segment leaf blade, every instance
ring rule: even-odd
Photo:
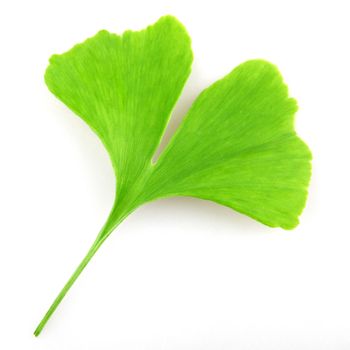
[[[127,196],[130,189],[150,166],[152,157],[159,144],[173,108],[190,73],[192,60],[191,41],[184,27],[174,17],[164,16],[153,25],[139,32],[127,31],[121,36],[102,31],[61,55],[54,55],[51,59],[45,75],[45,81],[51,92],[86,122],[94,130],[105,146],[110,156],[118,182],[117,195],[120,201]],[[124,202],[125,207],[129,204]]]
[[[288,97],[288,89],[276,67],[264,60],[254,60],[243,63],[226,76],[202,92],[192,106],[166,149],[159,159],[153,178],[148,185],[152,188],[159,182],[159,192],[154,192],[150,195],[155,197],[184,196],[192,196],[213,201],[228,206],[265,224],[274,227],[279,226],[286,229],[294,228],[298,223],[298,218],[306,202],[307,188],[311,174],[311,153],[305,143],[296,136],[294,129],[294,115],[297,109],[296,101]],[[174,162],[176,166],[175,171],[170,171]]]

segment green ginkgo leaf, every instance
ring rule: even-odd
[[[88,253],[53,303],[35,331],[38,336],[48,320],[69,289],[100,246],[118,224],[140,205],[159,198],[178,196],[191,196],[216,202],[232,208],[272,227],[293,228],[298,224],[298,218],[305,204],[311,171],[311,153],[303,141],[298,138],[294,130],[294,115],[297,109],[296,101],[288,97],[288,90],[275,66],[263,60],[254,60],[243,63],[222,79],[203,91],[192,106],[166,148],[155,163],[152,159],[159,145],[173,108],[190,73],[192,58],[190,39],[185,29],[174,17],[166,16],[144,30],[137,32],[128,31],[120,36],[103,31],[61,55],[53,55],[45,75],[45,81],[51,92],[87,123],[98,136],[108,151],[117,181],[114,205],[107,220]]]

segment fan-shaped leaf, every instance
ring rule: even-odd
[[[295,227],[306,200],[308,182],[310,177],[310,152],[307,147],[296,135],[294,129],[294,115],[297,109],[295,100],[288,97],[288,92],[277,69],[265,61],[257,60],[244,63],[200,94],[189,111],[169,144],[156,163],[152,163],[152,158],[159,144],[171,112],[189,74],[192,60],[190,40],[183,26],[172,16],[164,16],[155,24],[139,32],[128,31],[120,36],[103,31],[61,55],[53,55],[45,75],[46,83],[51,91],[94,130],[108,151],[117,180],[115,203],[105,224],[88,253],[57,297],[35,331],[35,335],[39,334],[65,295],[97,250],[112,231],[126,216],[143,203],[164,197],[179,196],[192,196],[213,201],[230,207],[271,226],[278,226],[289,229]]]

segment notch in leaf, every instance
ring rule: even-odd
[[[272,227],[293,228],[298,224],[298,218],[305,204],[311,171],[311,154],[307,146],[296,134],[294,128],[294,115],[297,109],[296,101],[288,96],[288,91],[276,66],[262,60],[254,60],[243,63],[201,93],[184,118],[182,123],[157,161],[152,163],[152,158],[159,144],[175,104],[190,73],[192,60],[190,39],[184,27],[174,17],[166,16],[144,30],[137,32],[127,31],[120,36],[103,31],[61,55],[52,56],[44,78],[50,91],[88,124],[101,140],[109,154],[117,182],[114,205],[106,222],[86,256],[61,291],[34,332],[38,335],[67,292],[100,246],[121,221],[140,205],[160,198],[176,196],[191,196],[216,202],[236,210]]]

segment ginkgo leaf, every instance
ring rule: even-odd
[[[270,226],[289,229],[295,227],[306,200],[308,184],[311,172],[311,155],[309,149],[296,135],[294,128],[294,115],[297,109],[295,100],[289,98],[287,89],[276,67],[262,60],[253,60],[242,64],[225,77],[202,92],[188,112],[179,128],[155,164],[151,161],[160,142],[173,108],[189,75],[192,59],[190,40],[184,27],[174,17],[164,16],[153,25],[139,32],[128,31],[120,36],[103,31],[61,55],[53,55],[45,75],[45,80],[51,92],[86,122],[102,141],[109,154],[116,178],[116,192],[114,205],[106,222],[86,256],[57,297],[34,332],[38,336],[65,295],[97,250],[117,225],[139,206],[155,199],[174,196],[190,196],[214,201],[232,208]]]

